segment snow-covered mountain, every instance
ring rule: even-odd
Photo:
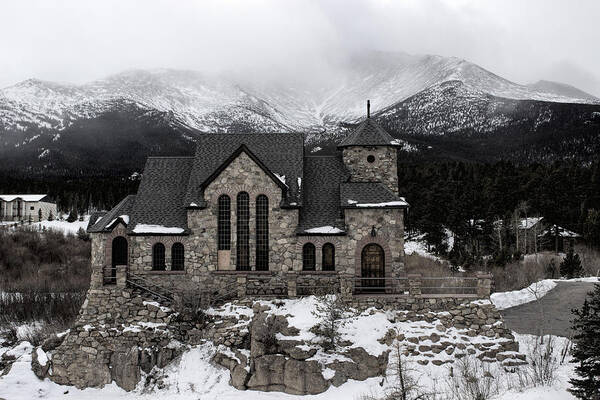
[[[365,99],[370,99],[377,117],[385,120],[392,133],[434,136],[452,135],[458,132],[484,135],[499,129],[517,126],[524,129],[537,129],[538,125],[551,122],[556,114],[553,104],[561,104],[570,109],[573,118],[584,123],[600,111],[600,100],[578,89],[559,83],[543,81],[530,85],[516,84],[465,60],[451,57],[397,53],[368,52],[354,57],[338,67],[328,78],[302,84],[285,80],[266,79],[259,82],[227,76],[210,76],[192,71],[162,69],[158,70],[132,70],[82,85],[66,84],[30,79],[0,90],[0,156],[8,160],[18,158],[13,165],[19,167],[25,160],[38,159],[45,166],[80,162],[93,146],[120,159],[119,147],[135,148],[141,158],[147,153],[166,153],[188,147],[184,142],[191,140],[197,132],[273,132],[299,131],[306,132],[310,141],[329,140],[345,132],[347,127],[365,117]],[[522,102],[531,102],[534,111],[518,115],[514,112]],[[594,107],[581,114],[587,104]]]
[[[297,130],[317,132],[341,122],[354,122],[365,115],[365,99],[370,99],[375,108],[382,110],[426,89],[446,81],[461,81],[470,89],[499,97],[573,103],[598,103],[596,98],[576,89],[564,90],[568,85],[541,83],[528,86],[516,84],[500,77],[472,63],[457,58],[436,56],[416,56],[399,53],[384,53],[372,52],[360,57],[354,57],[327,86],[315,90],[299,89],[281,82],[272,82],[263,85],[242,83],[223,77],[208,77],[196,72],[175,70],[129,71],[83,85],[63,84],[31,79],[0,90],[0,130],[24,130],[31,126],[59,130],[63,129],[78,119],[93,117],[113,108],[120,101],[131,101],[143,108],[172,113],[177,121],[191,128],[206,132],[225,131],[235,121],[242,121],[266,131]]]

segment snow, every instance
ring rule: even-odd
[[[37,202],[41,200],[48,195],[44,194],[12,194],[10,195],[0,195],[0,199],[7,202],[10,202],[18,198],[26,202]]]
[[[546,235],[550,235],[552,236],[556,235],[556,231],[558,230],[558,236],[566,238],[576,238],[581,237],[581,235],[575,232],[568,230],[565,228],[555,225],[550,226],[543,232],[537,237],[542,237]]]
[[[39,363],[41,366],[45,366],[48,362],[48,358],[46,354],[42,349],[41,347],[38,347],[36,350],[37,359]]]
[[[353,206],[364,208],[381,208],[385,207],[404,206],[408,206],[408,204],[405,200],[387,202],[377,203],[359,203],[356,201],[352,200],[348,200],[348,204],[355,205]]]
[[[323,226],[321,227],[311,228],[304,231],[305,233],[314,234],[336,234],[343,233],[344,231],[338,228],[336,228],[332,226]]]
[[[84,216],[82,221],[67,222],[66,220],[62,221],[58,220],[37,222],[31,224],[38,230],[50,230],[62,232],[66,235],[71,234],[75,234],[81,229],[85,230],[87,227],[89,219],[89,216]]]
[[[534,301],[542,297],[555,287],[556,287],[556,282],[550,279],[546,279],[533,283],[529,286],[520,290],[505,292],[493,293],[489,298],[499,311],[508,308],[513,307]]]
[[[520,220],[519,224],[519,228],[522,229],[529,229],[536,225],[536,224],[544,219],[543,217],[530,217],[528,218],[524,218]]]
[[[184,232],[184,228],[172,227],[166,227],[161,225],[145,224],[137,224],[133,230],[133,233],[142,233],[146,234],[148,233],[171,234],[179,234]]]
[[[130,220],[128,215],[121,215],[119,216],[106,225],[107,228],[109,228],[115,224],[120,218],[126,226],[127,224],[128,226]],[[99,221],[98,219],[97,223]]]
[[[281,175],[276,173],[273,174],[278,178],[278,180],[284,184],[286,184],[286,177],[285,175]]]

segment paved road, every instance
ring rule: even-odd
[[[549,292],[538,301],[528,303],[500,311],[508,328],[519,333],[532,334],[540,334],[540,328],[543,328],[545,334],[550,334],[567,337],[571,335],[570,325],[573,317],[570,311],[573,308],[581,308],[587,293],[593,290],[594,284],[586,282],[558,282],[556,287]]]

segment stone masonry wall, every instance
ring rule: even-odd
[[[353,146],[344,148],[343,153],[343,158],[344,162],[351,174],[351,180],[355,182],[370,182],[377,181],[381,182],[385,185],[395,194],[399,194],[397,164],[397,151],[395,147],[373,147]],[[371,154],[375,159],[374,163],[369,163],[367,159]]]

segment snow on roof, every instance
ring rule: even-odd
[[[347,203],[356,207],[371,208],[378,208],[402,206],[408,206],[407,202],[403,200],[386,202],[378,203],[358,203],[357,201],[349,199]]]
[[[113,220],[105,226],[108,228],[112,227],[120,218],[124,223],[126,225],[130,224],[129,223],[129,216],[127,215],[119,215],[118,217],[113,219]]]
[[[41,200],[47,196],[46,194],[12,194],[10,195],[0,195],[0,199],[4,200],[2,201],[10,202],[18,198],[24,201],[29,202],[36,202]]]
[[[336,228],[332,226],[323,226],[321,227],[311,228],[304,231],[305,233],[320,234],[337,234],[345,232],[338,228]]]
[[[143,224],[137,224],[132,231],[133,233],[142,234],[179,234],[184,233],[184,229],[177,227],[166,227],[161,225]]]
[[[565,238],[574,238],[581,237],[581,235],[575,232],[568,230],[565,228],[555,225],[551,225],[553,226],[548,227],[544,232],[537,236],[539,237],[546,236],[544,235],[549,235],[554,236],[558,230],[558,236]]]
[[[519,227],[521,229],[530,229],[542,220],[543,220],[543,217],[530,217],[528,218],[524,218],[520,220]]]

